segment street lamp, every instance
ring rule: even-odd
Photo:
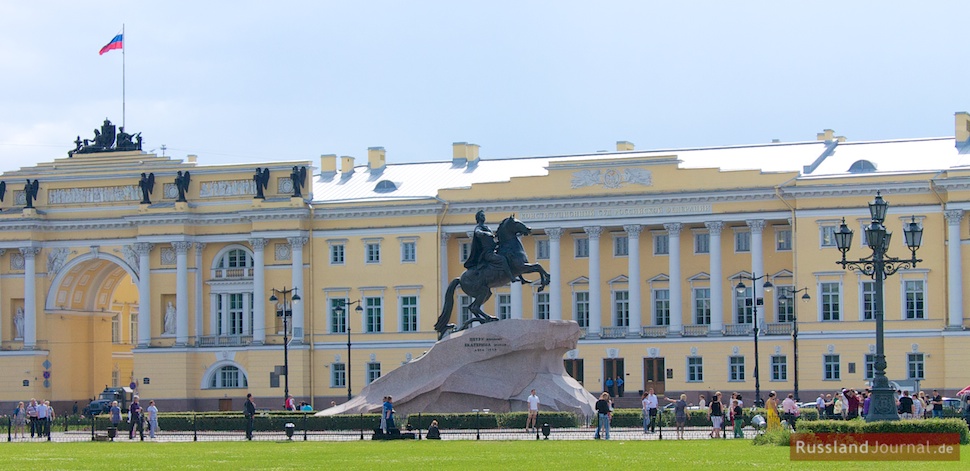
[[[347,361],[346,365],[345,376],[347,387],[347,397],[348,401],[352,398],[351,383],[351,329],[349,315],[345,320],[345,326],[347,334]],[[355,312],[360,313],[364,312],[359,300],[347,303],[340,299],[339,303],[334,308],[334,312],[338,318],[343,316],[345,311],[344,307],[347,306],[356,304]]]
[[[284,366],[283,368],[285,377],[284,388],[284,402],[285,404],[289,397],[288,380],[288,349],[289,335],[287,318],[292,315],[292,306],[301,301],[301,297],[297,293],[298,288],[286,289],[285,286],[281,291],[273,288],[269,301],[275,304],[278,308],[276,312],[277,317],[282,317],[284,330]],[[276,304],[279,300],[277,294],[282,295],[282,303]],[[292,294],[289,303],[288,298]]]
[[[847,227],[844,217],[839,230],[835,234],[836,243],[842,255],[842,260],[835,262],[843,267],[857,271],[874,279],[875,297],[876,349],[870,408],[866,418],[867,422],[891,420],[899,420],[893,391],[885,374],[887,365],[884,347],[884,279],[903,268],[915,268],[920,259],[916,259],[916,252],[920,247],[923,229],[912,216],[911,223],[904,223],[904,240],[911,253],[911,258],[907,260],[886,256],[892,235],[883,224],[889,206],[878,191],[875,200],[869,204],[871,223],[865,227],[866,244],[872,251],[872,255],[855,260],[846,260],[846,254],[851,247],[853,231]]]
[[[751,299],[752,303],[754,348],[754,354],[755,362],[754,366],[755,388],[755,406],[760,407],[763,405],[760,393],[760,381],[759,358],[758,342],[759,330],[757,306],[759,301],[763,303],[763,298],[757,298],[756,290],[752,288],[752,295]],[[773,289],[773,285],[767,278],[767,274],[760,276],[756,276],[753,272],[752,276],[739,275],[741,280],[737,285],[736,290],[739,296],[744,296],[746,289],[743,280],[747,279],[753,282],[761,279],[765,279],[763,286],[764,292],[769,292]]]
[[[802,302],[808,302],[811,298],[808,292],[808,287],[796,290],[791,290],[790,293],[782,293],[779,299],[787,303],[791,303],[792,311],[791,319],[792,327],[792,332],[794,359],[794,398],[796,402],[800,402],[799,390],[798,350],[798,329],[797,314],[793,296],[801,292],[805,292],[801,297]]]

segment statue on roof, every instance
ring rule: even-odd
[[[100,129],[94,129],[94,139],[81,139],[79,135],[74,142],[75,148],[68,152],[69,158],[76,154],[141,150],[142,148],[142,142],[141,133],[131,134],[125,132],[124,127],[120,127],[120,131],[116,132],[116,126],[106,118],[103,123]]]
[[[155,177],[153,173],[148,173],[147,175],[143,171],[138,185],[142,192],[143,197],[141,203],[142,204],[151,204],[150,195],[154,189],[155,181]]]
[[[26,198],[26,209],[33,209],[33,203],[36,199],[38,194],[39,188],[39,180],[36,179],[32,181],[27,178],[24,190]]]
[[[265,199],[264,191],[268,186],[269,179],[270,173],[268,168],[257,168],[255,173],[253,177],[256,187],[256,194],[254,199]]]
[[[183,171],[178,171],[174,182],[178,191],[178,197],[176,202],[187,202],[185,194],[188,190],[189,185],[190,181],[190,175],[189,171],[181,172]]]
[[[301,167],[295,165],[292,170],[291,177],[292,182],[293,186],[293,197],[302,197],[302,188],[306,185],[307,170],[305,166]]]

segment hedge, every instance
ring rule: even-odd
[[[614,411],[611,426],[616,427],[641,427],[643,422],[642,413],[642,409],[616,409]],[[691,427],[709,427],[712,422],[708,419],[707,410],[687,410],[687,420],[685,425]],[[753,410],[745,407],[743,415],[743,424],[746,426],[750,424],[751,420],[754,415],[760,415],[765,416],[765,409],[763,408]],[[818,412],[813,408],[802,408],[800,414],[798,421],[806,420],[811,421],[818,420]],[[674,426],[674,414],[672,410],[663,410],[663,426]],[[594,426],[598,421],[597,417],[593,417],[592,422]]]
[[[960,437],[960,444],[965,445],[970,444],[970,435],[966,421],[959,419],[925,419],[890,421],[867,422],[862,419],[844,421],[834,420],[825,420],[798,422],[795,429],[799,433],[958,433]]]

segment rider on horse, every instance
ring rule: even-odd
[[[483,210],[479,210],[475,216],[477,224],[475,228],[470,253],[464,265],[466,269],[484,268],[488,264],[499,271],[506,273],[509,280],[516,281],[517,279],[512,272],[508,260],[503,256],[496,253],[497,244],[495,235],[485,224],[485,214]],[[521,276],[517,278],[521,282]]]

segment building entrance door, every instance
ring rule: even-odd
[[[643,365],[644,391],[648,391],[651,387],[654,389],[655,394],[662,395],[665,393],[665,363],[664,358],[644,358]]]
[[[617,378],[625,378],[624,369],[624,359],[620,358],[611,358],[609,359],[604,359],[604,376],[603,380],[604,388],[613,397],[622,397],[626,385],[617,385]]]

